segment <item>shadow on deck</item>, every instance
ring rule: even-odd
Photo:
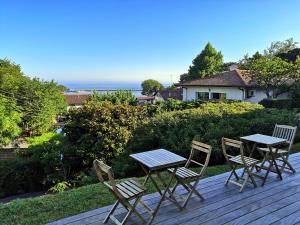
[[[195,224],[209,224],[213,225],[220,224],[255,224],[259,225],[266,224],[300,224],[300,152],[290,156],[290,161],[296,170],[296,174],[284,172],[282,181],[276,178],[276,174],[270,173],[267,181],[264,187],[260,187],[261,180],[257,180],[258,187],[254,188],[250,183],[243,193],[239,193],[239,187],[232,185],[224,186],[225,181],[228,176],[228,172],[201,180],[197,188],[203,195],[205,200],[201,201],[195,195],[190,201],[186,208],[181,211],[174,205],[168,201],[164,201],[158,212],[158,213],[152,224],[159,224],[163,225],[174,224],[194,225]],[[63,225],[68,224],[77,225],[81,224],[84,225],[89,224],[96,225],[101,224],[105,216],[112,206],[108,206],[50,223],[47,225]],[[149,205],[153,207],[158,200],[160,194],[155,193],[144,196],[144,201]],[[133,214],[126,224],[142,224]],[[120,208],[117,212],[121,217],[125,214],[124,209]],[[149,218],[145,211],[141,208],[139,208],[145,218]],[[178,188],[177,194],[184,193],[183,189]],[[113,224],[110,220],[107,224]]]

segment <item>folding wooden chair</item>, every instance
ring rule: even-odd
[[[151,212],[151,210],[145,203],[141,201],[141,197],[143,196],[146,191],[146,188],[137,182],[131,179],[127,181],[117,184],[114,179],[113,173],[111,168],[104,163],[98,160],[94,160],[93,164],[96,171],[97,176],[101,183],[105,185],[114,196],[117,200],[108,214],[105,219],[103,223],[107,223],[110,218],[114,223],[118,225],[122,225],[126,223],[131,214],[133,213],[144,223],[146,223],[145,219],[141,215],[136,209],[137,204],[139,203],[145,208],[147,212]],[[128,211],[121,223],[113,214],[120,202],[123,207]],[[108,177],[108,181],[105,180],[102,174],[106,174]],[[133,204],[129,201],[133,199]]]
[[[225,185],[228,185],[228,183],[232,183],[239,186],[240,187],[240,192],[242,192],[249,180],[251,181],[255,188],[257,186],[253,176],[253,172],[252,172],[256,165],[259,161],[255,159],[250,157],[246,157],[244,151],[244,146],[242,142],[240,141],[230,139],[226,138],[222,138],[222,148],[224,156],[231,169],[231,173],[226,181]],[[227,153],[231,150],[234,152],[237,152],[237,148],[239,151],[239,155],[234,156]],[[241,165],[243,169],[242,175],[239,176],[236,171]],[[236,179],[236,181],[231,179],[233,175]],[[246,178],[244,178],[245,173],[246,174]]]
[[[211,146],[197,141],[192,141],[191,150],[189,158],[185,166],[183,167],[179,167],[176,172],[175,176],[176,180],[175,186],[174,186],[171,191],[173,195],[175,191],[179,184],[180,184],[188,191],[188,195],[187,196],[184,200],[182,207],[184,208],[187,204],[194,192],[202,201],[204,199],[202,195],[196,190],[196,188],[208,165],[210,159],[211,151],[212,150]],[[204,164],[201,163],[195,160],[194,161],[195,154],[196,152],[205,154],[205,160]],[[197,173],[187,168],[189,167],[191,163],[193,163],[201,167],[202,167],[199,173]],[[174,171],[174,168],[172,168],[167,170],[171,173]],[[190,183],[193,182],[195,183]]]
[[[272,136],[275,137],[285,139],[287,140],[285,145],[272,148],[272,153],[277,153],[276,157],[276,161],[281,161],[283,165],[279,165],[281,171],[282,173],[285,168],[293,172],[291,173],[295,173],[295,170],[289,162],[288,160],[296,134],[297,128],[297,127],[290,126],[284,125],[280,125],[276,124]],[[268,159],[268,158],[270,150],[269,148],[258,148],[258,150],[265,153],[264,155],[264,159],[261,165],[261,167],[263,167],[266,161],[267,163]],[[279,148],[285,147],[286,145],[286,149],[281,149]]]

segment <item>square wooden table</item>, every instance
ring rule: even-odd
[[[164,149],[159,149],[140,153],[132,154],[129,156],[138,161],[144,171],[147,175],[144,185],[150,179],[161,196],[160,200],[155,208],[151,213],[152,215],[149,224],[151,224],[154,219],[161,204],[165,199],[167,199],[174,203],[177,207],[181,208],[180,204],[177,201],[170,189],[171,183],[175,176],[177,170],[179,166],[185,163],[187,159]],[[160,173],[163,170],[165,170],[169,168],[174,168],[172,173],[168,182],[164,181]],[[153,177],[153,174],[156,174],[158,178],[164,187],[164,191],[161,191],[158,185]],[[169,196],[165,195],[169,192]]]
[[[278,167],[276,160],[276,156],[278,151],[278,146],[281,144],[286,143],[286,139],[279,138],[271,136],[259,134],[255,134],[253,135],[245,136],[240,138],[243,142],[247,142],[246,143],[248,150],[250,150],[249,145],[249,143],[253,143],[252,150],[251,148],[250,158],[259,143],[268,147],[270,151],[268,153],[270,154],[271,160],[268,162],[270,163],[269,167],[265,168],[266,167],[261,167],[261,169],[266,169],[267,171],[263,180],[262,187],[265,183],[267,178],[270,171],[278,174],[279,177],[282,181],[282,177],[281,172]],[[275,167],[275,171],[271,170],[274,165]],[[275,151],[272,150],[275,149]]]

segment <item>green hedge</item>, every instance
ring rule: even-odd
[[[248,135],[256,133],[271,134],[275,124],[294,124],[296,110],[265,109],[263,106],[243,102],[244,103],[206,103],[195,109],[163,113],[153,118],[144,126],[137,129],[127,148],[130,149],[123,155],[115,160],[114,165],[115,171],[118,176],[125,176],[137,174],[138,168],[134,161],[127,156],[131,153],[158,148],[165,148],[183,156],[188,156],[190,149],[190,144],[195,135],[198,140],[209,144],[213,146],[213,151],[211,159],[211,165],[223,163],[224,161],[220,143],[222,137],[236,138],[237,139],[241,136]]]
[[[293,108],[293,100],[291,99],[264,99],[258,103],[262,105],[266,108],[273,108],[284,109],[288,109]]]

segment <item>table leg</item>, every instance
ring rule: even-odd
[[[274,165],[278,175],[281,181],[282,179],[282,175],[280,169],[279,170],[278,165],[276,161],[276,157],[278,150],[278,148],[276,148],[276,150],[275,155],[272,151],[272,147],[269,147],[271,154],[270,154]]]
[[[163,185],[164,187],[167,191],[170,196],[167,196],[167,198],[175,204],[176,204],[179,209],[183,209],[182,208],[178,202],[177,201],[175,197],[174,198],[174,193],[171,192],[173,191],[171,191],[166,183],[161,176],[159,172],[160,171],[156,171],[156,173],[159,179]]]
[[[264,186],[265,183],[269,173],[272,169],[273,166],[275,166],[276,172],[281,180],[282,180],[282,176],[277,164],[276,159],[272,150],[272,147],[270,146],[268,146],[269,150],[270,160],[269,162],[270,164],[268,168],[265,176],[263,180],[262,186]],[[275,156],[278,150],[278,148],[276,148],[276,151]]]
[[[170,191],[169,188],[175,176],[176,172],[178,168],[178,166],[176,166],[173,171],[171,175],[170,179],[166,187],[161,196],[160,200],[154,210],[150,221],[149,223],[150,225],[153,221],[163,200],[164,200],[168,191]]]
[[[142,168],[147,175],[145,180],[143,184],[145,186],[147,182],[149,179],[150,177],[150,179],[159,193],[161,196],[162,194],[162,193],[159,187],[155,181],[155,179],[150,175],[152,175],[152,171],[147,170],[142,164],[141,166]]]

